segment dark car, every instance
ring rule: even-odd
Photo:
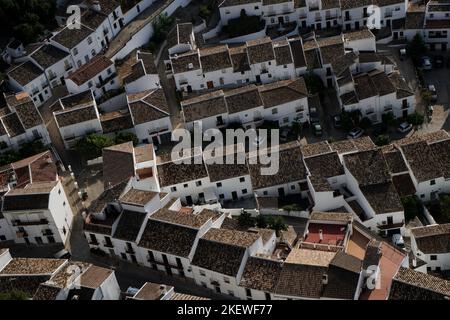
[[[333,123],[335,128],[341,128],[342,124],[342,119],[341,115],[335,115],[333,118]]]
[[[443,68],[444,66],[444,57],[442,55],[438,55],[434,57],[434,64],[435,68]]]

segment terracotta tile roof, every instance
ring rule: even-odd
[[[364,186],[376,184],[382,184],[388,182],[390,178],[389,171],[381,149],[374,149],[376,150],[363,151],[351,154],[344,155],[344,161],[345,165],[358,182],[360,186]]]
[[[79,29],[70,29],[67,27],[62,30],[55,35],[51,39],[65,47],[71,50],[74,48],[84,40],[94,33],[94,30],[82,24]],[[92,39],[95,41],[97,39]]]
[[[105,56],[95,56],[91,61],[80,68],[70,75],[68,79],[72,81],[79,86],[94,78],[99,74],[110,67],[113,66],[113,62]]]
[[[94,265],[91,265],[80,277],[80,286],[95,289],[100,287],[110,276],[113,272],[111,269],[102,268]]]
[[[450,139],[447,139],[442,141],[433,143],[429,145],[434,156],[436,160],[439,164],[442,170],[444,178],[449,179],[450,177]]]
[[[255,3],[255,0],[225,0],[219,4],[219,7],[225,7],[234,6],[243,5],[251,3]]]
[[[321,155],[307,158],[305,158],[305,162],[308,169],[311,175],[310,177],[314,187],[315,191],[332,191],[331,187],[327,180],[329,178],[339,176],[344,174],[344,168],[341,163],[337,152],[332,152],[330,153]]]
[[[280,81],[268,84],[263,85],[259,87],[260,92],[265,108],[269,108],[280,105],[290,102],[306,98],[308,97],[308,92],[305,81],[303,77],[297,77],[299,78],[288,80]]]
[[[104,134],[113,133],[117,133],[121,131],[133,128],[133,124],[131,116],[127,109],[123,110],[106,113],[101,115],[100,118],[102,129]]]
[[[425,12],[410,12],[409,10],[406,12],[405,29],[422,29],[424,25],[425,19]]]
[[[275,186],[301,181],[306,179],[306,169],[302,159],[300,148],[298,142],[280,145],[279,149],[279,155],[278,164],[279,170],[276,175],[262,175],[261,172],[262,165],[257,160],[257,164],[251,164],[256,159],[250,155],[248,159],[249,163],[249,169],[251,177],[252,185],[255,190]],[[293,173],[292,169],[293,167],[297,169]]]
[[[202,297],[185,294],[183,294],[175,292],[170,299],[171,300],[188,300],[192,301],[205,300],[210,300],[210,299]]]
[[[438,178],[443,176],[442,168],[439,161],[438,157],[434,154],[431,147],[424,141],[413,143],[407,145],[401,146],[404,156],[410,167],[412,171],[414,176],[418,182],[423,182]]]
[[[168,36],[168,48],[170,48],[176,45],[181,44],[189,44],[193,45],[193,44],[191,40],[191,35],[193,32],[193,27],[192,23],[178,23],[171,31]]]
[[[233,152],[235,161],[232,162],[236,164],[228,164],[226,159],[229,154],[225,149],[223,152],[223,156],[219,158],[217,157],[205,158],[206,166],[210,180],[211,182],[215,182],[233,178],[241,177],[249,175],[249,171],[246,159],[245,158],[245,151],[241,150],[244,157],[245,163],[241,164],[237,164],[238,154],[239,151]],[[220,161],[223,163],[212,163],[214,162],[218,162]]]
[[[113,237],[116,238],[131,242],[135,242],[147,215],[145,212],[141,212],[126,210],[124,210],[121,214],[118,221]]]
[[[280,276],[280,277],[275,289],[275,293],[280,295],[296,297],[316,298],[320,298],[323,291],[323,276],[326,274],[327,268],[310,265],[305,265],[289,263],[284,263]]]
[[[187,100],[182,101],[181,105],[183,112],[184,117],[186,122],[190,122],[218,115],[227,113],[227,109],[224,97],[223,90],[214,91],[214,92],[202,95],[198,97]]]
[[[403,197],[410,196],[414,195],[417,191],[415,187],[411,177],[409,173],[403,173],[405,174],[395,175],[392,177],[392,181],[394,185],[397,192],[401,198]]]
[[[11,113],[1,118],[1,120],[6,131],[10,137],[15,137],[17,136],[25,133],[25,129],[22,124],[17,114],[18,113]]]
[[[275,288],[282,270],[282,263],[279,261],[272,260],[255,257],[250,257],[247,261],[242,276],[239,286],[256,290],[267,292],[273,292]]]
[[[384,156],[389,168],[390,172],[395,174],[398,173],[406,172],[409,170],[408,169],[402,155],[400,151],[394,148],[393,150],[385,151],[384,147],[383,150]]]
[[[242,72],[249,71],[250,69],[250,64],[248,58],[247,49],[248,48],[245,45],[234,47],[229,48],[230,57],[232,62],[233,68],[233,72]]]
[[[426,227],[411,228],[411,232],[414,237],[418,247],[418,249],[426,254],[445,254],[450,252],[450,224],[448,222],[447,224],[424,226]]]
[[[189,51],[191,52],[184,53],[171,58],[172,66],[173,70],[175,74],[187,72],[196,70],[200,69],[200,60],[199,56],[198,51]]]
[[[230,114],[237,113],[243,111],[253,109],[262,106],[263,104],[257,85],[250,85],[230,90],[225,92],[225,98],[227,109]]]
[[[353,144],[353,140],[342,140],[340,141],[336,141],[329,144],[331,148],[333,151],[337,151],[340,154],[351,152],[358,151],[358,150],[354,143]]]
[[[111,187],[121,183],[121,182],[128,181],[129,178],[135,175],[135,163],[133,149],[133,142],[127,142],[122,144],[106,148],[103,149],[103,180],[105,188]]]
[[[424,28],[427,29],[445,29],[450,28],[450,20],[440,19],[442,20],[426,19]]]
[[[16,67],[10,71],[9,70],[8,75],[19,83],[19,85],[24,86],[28,84],[35,79],[43,75],[43,71],[31,62],[27,61]]]
[[[93,201],[92,202],[88,209],[89,214],[90,213],[97,213],[101,212],[104,207],[109,203],[118,200],[120,196],[123,192],[128,182],[129,181],[125,181],[111,188],[108,188],[104,190],[98,198]]]
[[[260,39],[252,40],[246,42],[247,46],[248,54],[251,65],[252,64],[260,63],[275,60],[275,55],[272,42],[269,37],[265,37]]]
[[[376,146],[372,140],[369,136],[365,136],[355,139],[352,140],[357,150],[362,151],[367,151],[376,148]]]
[[[369,75],[364,73],[365,74],[361,74],[354,76],[355,88],[356,93],[359,100],[363,100],[368,98],[373,97],[378,95],[378,91],[371,78]]]
[[[156,192],[151,191],[136,189],[131,187],[128,191],[119,198],[121,202],[134,205],[144,206],[157,196],[159,194]]]
[[[253,244],[260,236],[252,233],[223,229],[215,229],[213,228],[200,238],[192,261],[193,265],[230,276],[236,277],[242,263],[247,247]]]
[[[173,224],[179,225],[196,229],[200,228],[206,224],[210,219],[215,218],[207,210],[204,214],[186,213],[168,210],[167,208],[162,208],[151,215],[151,219]]]
[[[4,276],[7,275],[51,275],[55,273],[67,260],[60,259],[28,258],[14,258],[0,271],[0,275]]]
[[[152,144],[143,144],[145,145],[138,146],[134,148],[135,158],[136,163],[141,163],[154,160],[153,159],[154,150]]]
[[[50,67],[64,59],[70,55],[66,52],[54,46],[54,45],[49,44],[41,47],[32,54],[31,56],[44,70]]]
[[[293,58],[290,47],[287,41],[286,40],[282,40],[282,41],[275,42],[273,43],[275,55],[276,63],[278,65],[285,65],[293,63]]]
[[[3,211],[16,211],[48,209],[49,205],[49,200],[50,196],[49,193],[39,194],[19,194],[17,195],[13,193],[9,194],[9,193],[5,195],[3,203]]]
[[[305,158],[319,155],[329,153],[332,151],[330,146],[328,142],[326,141],[323,141],[319,142],[305,145],[301,147],[301,149],[302,153]]]
[[[198,230],[169,223],[148,219],[147,223],[138,246],[153,250],[182,257],[188,257],[194,244]]]
[[[341,0],[341,10],[347,10],[355,8],[365,7],[370,5],[372,4],[372,0]]]
[[[382,96],[390,94],[396,92],[396,89],[390,80],[389,76],[383,71],[375,70],[368,73],[377,90],[379,95]]]
[[[286,263],[298,264],[314,266],[323,267],[328,267],[328,266],[335,256],[337,252],[331,252],[318,250],[302,249],[292,249],[287,258],[285,262]]]
[[[292,53],[294,62],[294,66],[297,68],[301,68],[306,67],[306,63],[301,38],[297,38],[297,39],[289,41],[291,48]]]
[[[69,96],[62,99],[57,102],[52,108],[57,108],[57,110],[53,110],[56,121],[59,127],[64,127],[96,119],[99,119],[99,117],[93,96],[91,90],[85,92]]]
[[[217,70],[221,70],[232,67],[231,59],[229,54],[227,45],[218,45],[220,46],[209,47],[200,49],[200,60],[202,68],[203,73],[216,71]]]
[[[367,28],[362,28],[364,29],[350,31],[346,31],[343,35],[344,40],[352,41],[365,39],[370,38],[375,38],[375,37],[371,31]]]
[[[383,214],[387,213],[403,211],[404,210],[398,194],[392,182],[378,184],[368,185],[360,187],[361,190],[364,195],[372,208],[375,212],[375,214]]]
[[[208,176],[205,164],[195,164],[192,158],[192,164],[177,164],[173,162],[169,162],[158,165],[157,168],[161,187],[164,187],[174,185],[185,182],[202,179]]]
[[[40,284],[38,288],[32,299],[35,300],[55,300],[62,289],[58,287],[52,286],[48,284]]]
[[[392,72],[388,77],[394,87],[395,87],[396,91],[396,95],[397,99],[401,99],[414,95],[414,92],[410,87],[404,78],[404,77],[401,76],[399,72]]]
[[[439,278],[420,272],[418,272],[408,268],[401,267],[394,277],[390,292],[389,299],[394,300],[447,300],[450,296],[450,281]]]
[[[331,221],[346,222],[350,222],[353,220],[352,215],[353,214],[341,212],[323,212],[313,211],[310,216],[309,219],[311,221],[315,220],[324,221]]]

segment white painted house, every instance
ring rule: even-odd
[[[155,65],[154,56],[150,53],[146,52],[142,52],[138,50],[136,54],[136,63],[131,66],[131,73],[127,75],[123,78],[123,83],[125,87],[126,92],[130,94],[158,88],[160,87],[160,80],[158,72]]]

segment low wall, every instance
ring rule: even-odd
[[[251,40],[253,40],[265,37],[266,35],[266,27],[260,31],[242,36],[228,39],[220,41],[220,43],[226,44],[235,43],[242,43]]]
[[[279,210],[275,209],[260,209],[260,211],[259,211],[261,215],[266,215],[281,216],[292,217],[308,219],[309,217],[309,212],[307,211],[287,211],[280,209]]]

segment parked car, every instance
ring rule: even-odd
[[[421,68],[424,70],[430,70],[432,69],[432,65],[430,57],[425,56],[421,58]]]
[[[429,84],[431,85],[428,85],[428,91],[430,92],[432,101],[437,101],[437,92],[436,88],[433,84]]]
[[[388,131],[388,127],[384,124],[380,124],[375,127],[372,133],[375,137],[377,137],[384,134]]]
[[[333,123],[335,128],[341,128],[342,124],[342,122],[341,115],[335,115],[333,118]]]
[[[400,133],[405,133],[410,131],[412,129],[412,125],[410,123],[404,122],[402,123],[401,123],[397,129],[397,131],[402,132]]]
[[[402,49],[400,49],[399,52],[399,56],[401,61],[406,60],[407,56],[406,53],[406,49],[404,48]]]
[[[364,134],[364,130],[360,128],[354,128],[348,133],[347,138],[350,139],[355,139],[360,137]]]
[[[433,105],[429,105],[427,108],[427,113],[430,115],[432,115],[434,111],[434,107]]]
[[[448,57],[446,61],[446,67],[449,68],[450,68],[450,57]]]
[[[61,250],[55,254],[54,253],[54,258],[57,259],[70,259],[71,255],[69,251],[65,249]]]
[[[397,246],[401,248],[404,248],[405,246],[404,240],[402,235],[400,234],[394,234],[392,237],[392,243]]]
[[[310,118],[310,123],[312,124],[319,123],[319,117],[317,111],[317,109],[315,108],[310,108],[309,116]]]
[[[444,57],[442,55],[438,55],[434,57],[434,60],[433,64],[435,68],[443,68],[444,66]]]
[[[322,128],[320,124],[314,124],[313,129],[315,137],[316,136],[322,136],[323,133]]]
[[[288,129],[282,129],[280,133],[280,141],[285,142],[288,140],[289,134],[290,133]]]

